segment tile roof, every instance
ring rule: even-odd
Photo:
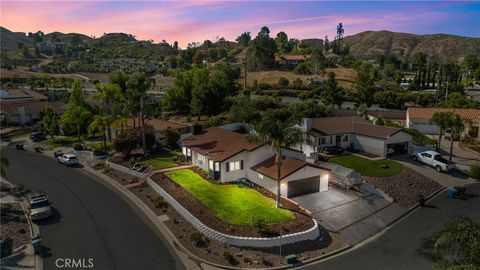
[[[3,102],[16,102],[26,100],[42,100],[46,101],[47,97],[46,96],[39,93],[39,92],[28,89],[11,89],[3,90],[4,89],[0,90],[0,100]]]
[[[308,163],[305,161],[286,156],[283,156],[282,159],[283,160],[281,170],[281,180],[287,177],[302,168],[306,166],[310,166],[315,167],[321,169],[330,171],[330,169],[318,166]],[[256,171],[273,179],[277,179],[277,167],[275,163],[275,157],[277,156],[273,156],[263,161],[251,168],[251,169]]]
[[[188,124],[169,121],[167,121],[159,119],[145,119],[145,125],[149,125],[153,127],[155,131],[162,131],[168,128],[177,129],[186,128],[190,127]],[[133,127],[133,118],[131,118],[127,120],[127,127]],[[136,125],[139,126],[140,120],[140,118],[136,118]]]
[[[337,134],[350,133],[385,139],[391,136],[402,129],[396,128],[377,125],[372,124],[363,118],[358,116],[339,116],[337,117],[332,117],[312,118],[312,130],[322,135],[333,135]]]
[[[54,112],[59,113],[63,113],[66,109],[66,105],[64,102],[60,101],[49,102],[45,101],[35,101],[31,101],[17,102],[8,102],[2,103],[1,107],[1,111],[6,113],[10,115],[14,115],[18,114],[18,107],[24,106],[26,114],[37,114],[41,112],[47,105],[51,106]]]
[[[245,150],[251,151],[263,145],[265,143],[258,142],[254,143],[249,141],[246,135],[224,129],[217,127],[213,127],[205,130],[200,134],[198,135],[191,136],[182,140],[182,144],[190,148],[195,151],[207,156],[216,161],[223,161]]]
[[[407,110],[407,115],[408,115],[410,119],[430,119],[432,118],[434,113],[437,112],[453,112],[459,115],[464,119],[468,119],[472,120],[480,118],[480,109],[474,109],[452,108],[425,108],[413,107],[409,107]]]

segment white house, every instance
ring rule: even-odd
[[[480,109],[473,109],[451,108],[424,108],[410,107],[407,109],[406,120],[406,126],[409,128],[415,129],[422,133],[427,134],[438,135],[439,131],[438,126],[430,122],[430,120],[436,112],[452,112],[461,116],[462,119],[470,121],[471,125],[466,126],[465,132],[480,141],[480,134],[479,130],[480,124]]]
[[[302,127],[310,136],[310,142],[301,145],[300,148],[310,160],[318,160],[318,153],[321,153],[326,147],[337,146],[361,151],[377,155],[381,157],[387,157],[387,155],[401,153],[407,153],[412,139],[410,135],[398,128],[389,127],[371,124],[366,120],[357,116],[340,116],[336,117],[310,118],[303,118]]]
[[[258,142],[254,143],[249,141],[244,133],[225,129],[220,127],[212,127],[192,136],[182,140],[182,149],[183,155],[194,164],[207,171],[212,179],[225,183],[242,179],[247,179],[275,193],[277,180],[276,171],[276,166],[274,162],[274,154],[266,144]],[[287,197],[328,190],[328,181],[329,169],[311,164],[299,158],[299,153],[292,151],[284,151],[283,156],[283,162],[280,179],[281,183],[281,195]]]

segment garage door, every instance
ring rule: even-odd
[[[316,177],[312,177],[288,182],[288,189],[287,196],[290,197],[302,195],[312,193],[319,192],[319,181],[320,179],[317,175]]]
[[[407,154],[408,152],[408,142],[402,142],[404,143],[387,144],[387,156],[403,154]]]

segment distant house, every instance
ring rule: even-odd
[[[307,157],[316,161],[319,157],[318,153],[321,153],[326,147],[335,146],[357,150],[369,153],[383,157],[393,154],[407,153],[412,137],[408,134],[398,128],[389,127],[371,124],[366,120],[357,116],[337,116],[338,117],[310,118],[304,118],[302,122],[302,128],[308,133],[311,138],[311,143],[301,145],[301,149]]]
[[[436,135],[440,132],[438,126],[430,122],[430,120],[436,112],[452,112],[459,115],[462,119],[471,121],[471,126],[467,125],[464,133],[468,134],[480,141],[480,134],[479,130],[480,124],[480,109],[447,108],[426,108],[410,107],[407,109],[406,120],[406,126],[409,128],[415,129],[422,133],[427,134],[432,134]]]
[[[244,133],[230,130],[220,127],[212,127],[182,140],[182,153],[192,163],[208,172],[212,179],[219,181],[223,183],[246,179],[271,191],[276,194],[276,173],[275,156],[269,146],[260,142],[253,143],[249,141]],[[329,169],[314,165],[286,151],[283,156],[283,162],[281,172],[281,196],[288,197],[328,190],[328,176]]]
[[[296,67],[299,64],[307,60],[309,56],[303,55],[281,55],[275,57],[275,61],[278,66],[283,69],[292,69]]]
[[[165,130],[170,128],[177,130],[180,134],[181,139],[192,135],[192,126],[188,124],[158,119],[145,119],[145,125],[153,128],[155,136],[157,141],[163,140],[163,135]],[[136,127],[140,127],[140,123],[141,119],[139,118],[131,118],[126,121],[126,125],[122,128],[126,129],[130,129]],[[113,130],[112,134],[112,138],[115,138],[120,135],[121,127],[118,127]]]
[[[3,125],[21,125],[32,124],[40,120],[40,113],[47,105],[51,106],[55,113],[60,114],[66,110],[66,105],[63,101],[48,102],[47,97],[35,91],[27,89],[10,89],[8,90],[0,90],[0,101],[1,105],[0,120]]]

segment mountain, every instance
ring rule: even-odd
[[[22,32],[13,32],[5,28],[0,26],[0,39],[1,49],[3,50],[10,51],[14,51],[20,49],[18,45],[23,44],[23,46],[33,46],[33,41]]]
[[[480,53],[480,38],[473,38],[450,35],[443,34],[425,35],[421,35],[384,31],[367,31],[354,35],[345,37],[344,40],[346,44],[350,46],[350,51],[356,58],[369,60],[374,59],[377,55],[390,53],[402,59],[411,59],[416,52],[424,52],[430,59],[438,61],[454,61],[458,62],[462,60],[464,56],[470,53]]]
[[[79,41],[88,41],[92,40],[92,38],[86,35],[77,33],[69,33],[55,32],[51,32],[53,33],[49,33],[44,36],[44,41],[59,42],[71,43],[73,39],[74,40],[76,39]]]

